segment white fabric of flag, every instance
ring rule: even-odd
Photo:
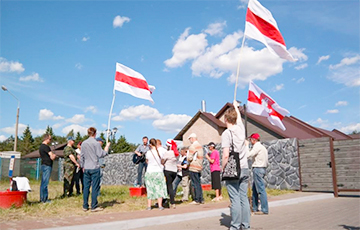
[[[278,28],[277,24],[270,11],[264,7],[256,0],[249,0],[246,18],[245,30],[244,35],[249,38],[257,40],[262,43],[268,48],[270,52],[284,59],[291,61],[297,61],[288,51],[286,47],[285,42]]]
[[[261,89],[250,80],[249,87],[247,106],[247,112],[257,115],[267,117],[267,118],[271,124],[277,126],[283,130],[287,130],[283,124],[282,121],[285,116],[289,114],[289,111],[281,107],[268,95]]]

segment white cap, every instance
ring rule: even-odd
[[[197,135],[195,133],[191,133],[189,137],[188,138],[188,139],[193,138],[197,138]]]

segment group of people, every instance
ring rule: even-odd
[[[96,138],[96,128],[90,127],[87,131],[89,138],[83,142],[79,142],[76,151],[73,147],[75,142],[73,137],[68,137],[66,146],[64,149],[64,161],[63,165],[64,169],[64,192],[62,197],[72,196],[74,184],[76,185],[77,195],[81,194],[79,181],[82,181],[83,203],[83,210],[88,212],[89,208],[92,212],[102,211],[103,209],[98,206],[97,198],[100,194],[100,188],[102,172],[101,171],[103,164],[101,160],[108,154],[110,143],[109,141],[103,150],[102,146],[104,142],[102,138]],[[53,161],[55,160],[56,156],[51,150],[49,146],[52,136],[46,133],[43,137],[43,141],[39,149],[40,156],[42,160],[41,170],[42,172],[42,176],[40,188],[40,202],[47,203],[51,201],[48,198],[48,186],[52,168]],[[90,208],[88,203],[90,192],[90,186],[91,188],[91,204]]]
[[[238,102],[234,101],[233,108],[229,108],[224,115],[224,120],[227,127],[221,137],[222,163],[220,168],[220,153],[215,149],[216,145],[211,141],[207,146],[210,151],[204,155],[203,147],[199,142],[195,133],[190,134],[188,138],[191,144],[189,147],[182,147],[179,152],[175,141],[171,139],[166,140],[166,148],[163,147],[161,141],[153,138],[149,141],[147,137],[143,137],[143,144],[138,146],[135,153],[140,159],[138,163],[138,174],[136,186],[142,186],[142,174],[145,169],[145,184],[147,192],[147,210],[152,210],[152,200],[157,200],[159,210],[164,210],[163,203],[169,203],[169,208],[176,208],[175,199],[177,187],[181,184],[183,191],[182,201],[188,201],[190,192],[193,191],[191,204],[204,204],[201,182],[201,175],[204,157],[209,161],[210,165],[212,187],[215,191],[216,196],[212,201],[218,201],[222,199],[221,190],[221,169],[225,168],[231,151],[238,152],[241,170],[240,178],[236,180],[226,180],[225,183],[231,203],[231,229],[250,229],[250,207],[247,195],[249,176],[248,158],[253,160],[252,211],[256,214],[269,214],[264,178],[268,164],[268,151],[260,142],[260,134],[254,133],[247,139],[245,135],[245,129],[241,119]],[[89,211],[88,203],[90,186],[92,186],[91,202],[90,211],[99,211],[103,210],[98,205],[97,198],[100,193],[101,167],[101,160],[109,153],[110,142],[102,149],[103,139],[96,139],[96,128],[91,127],[87,130],[89,138],[83,142],[78,144],[78,150],[73,150],[74,139],[68,136],[67,145],[64,150],[64,196],[72,195],[73,187],[77,180],[83,173],[83,211]],[[52,163],[56,156],[50,149],[51,135],[45,134],[39,150],[42,161],[42,176],[40,188],[40,202],[48,202],[48,185],[52,167]],[[76,186],[78,195],[80,192],[79,186]],[[249,147],[250,142],[252,146],[251,151]],[[261,204],[261,210],[258,209]]]

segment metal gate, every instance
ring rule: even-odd
[[[334,164],[334,157],[330,157],[334,155],[332,148],[332,140],[328,136],[323,138],[309,139],[303,140],[299,140],[298,147],[299,145],[299,156],[301,165],[300,166],[301,187],[300,187],[302,191],[315,191],[334,192],[333,179],[333,172],[332,167]]]

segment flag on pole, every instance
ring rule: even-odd
[[[248,9],[247,9],[245,29],[244,35],[252,39],[257,40],[265,45],[269,50],[271,52],[281,58],[291,61],[296,61],[297,59],[293,58],[291,54],[287,50],[284,40],[278,28],[277,24],[270,11],[264,7],[256,0],[249,0]]]
[[[136,97],[148,100],[154,103],[153,99],[151,97],[152,92],[155,90],[155,87],[148,84],[146,80],[143,75],[135,71],[134,70],[119,63],[116,63],[116,71],[115,78],[114,89],[121,92],[127,93],[135,97]]]
[[[287,130],[286,129],[282,122],[283,118],[289,113],[289,111],[281,107],[269,96],[261,89],[250,80],[249,87],[247,106],[247,112],[257,115],[263,116],[268,118],[269,122],[273,125],[277,126],[283,130]]]

